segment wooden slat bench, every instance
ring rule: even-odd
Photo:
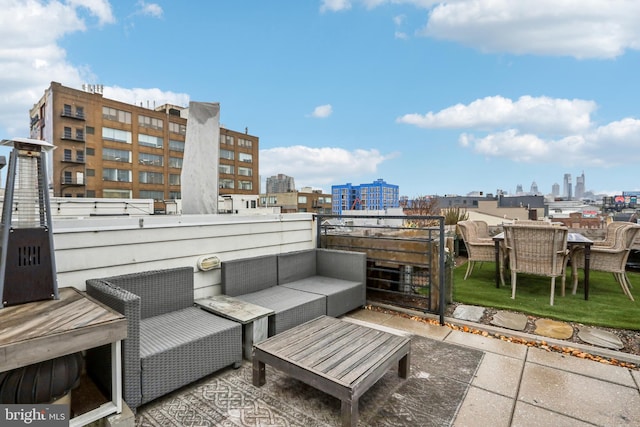
[[[398,375],[405,379],[409,376],[411,347],[409,338],[355,324],[327,316],[321,316],[254,345],[253,364],[253,385],[259,387],[266,383],[265,363],[299,380],[341,400],[342,426],[356,426],[358,421],[358,398],[378,381],[393,364],[398,363]]]

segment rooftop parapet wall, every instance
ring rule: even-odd
[[[193,266],[195,273],[195,298],[202,298],[220,293],[220,269],[204,272],[197,270],[197,260],[204,255],[216,255],[223,261],[240,258],[314,248],[316,244],[315,233],[315,222],[312,215],[307,213],[253,216],[204,215],[154,216],[140,218],[88,218],[76,220],[53,220],[54,241],[59,287],[71,286],[83,291],[87,279],[158,269],[186,266]]]

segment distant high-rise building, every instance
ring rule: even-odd
[[[583,171],[580,176],[576,177],[575,194],[576,199],[581,199],[584,197],[586,189],[585,186],[585,176]]]
[[[355,186],[350,183],[332,186],[332,214],[340,214],[345,210],[383,210],[389,208],[395,208],[399,207],[399,187],[396,185],[388,184],[383,179],[378,179],[372,183]]]
[[[560,194],[560,186],[558,183],[554,183],[552,186],[552,190],[551,192],[553,197],[558,197]]]
[[[563,195],[567,200],[571,200],[572,198],[572,189],[571,178],[571,174],[564,174],[564,184]]]
[[[535,181],[533,181],[530,188],[530,193],[533,195],[538,195],[539,193],[538,187]]]
[[[295,192],[295,185],[294,178],[283,174],[278,174],[278,175],[267,178],[266,183],[266,193],[278,193]]]
[[[516,192],[515,190],[516,195],[521,195],[525,192],[523,192],[523,188],[521,184],[518,184],[516,187]]]

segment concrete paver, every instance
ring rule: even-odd
[[[640,419],[640,395],[636,389],[581,375],[558,369],[530,363],[526,363],[517,400],[524,402],[581,420],[603,426],[637,426]]]
[[[524,359],[527,350],[526,346],[516,344],[492,338],[493,337],[484,337],[478,334],[473,334],[460,331],[452,331],[445,340],[445,342],[453,343],[465,346],[470,346],[485,351],[512,357]]]
[[[593,427],[593,424],[578,420],[562,414],[538,407],[522,402],[517,402],[516,407],[510,427],[547,427],[551,426],[556,427]]]
[[[408,331],[414,334],[442,341],[449,335],[451,331],[449,328],[445,328],[439,325],[428,324],[398,316],[391,316],[393,317],[384,323],[387,326]]]
[[[349,313],[346,317],[351,318],[367,321],[372,323],[383,324],[393,318],[398,316],[392,314],[384,313],[372,310],[358,310]]]
[[[492,353],[485,353],[484,357],[472,382],[472,385],[507,397],[514,398],[517,396],[524,364],[523,359],[514,358]]]
[[[383,324],[373,323],[361,319],[353,318],[345,318],[344,320],[352,323],[370,327],[383,331],[395,334],[409,337],[413,335],[411,332],[400,329],[390,327]]]
[[[587,376],[600,379],[629,387],[636,387],[630,370],[625,368],[603,364],[596,361],[593,361],[536,348],[530,348],[527,357],[527,362],[530,362]]]
[[[496,427],[509,427],[514,403],[513,399],[472,386],[468,391],[466,396],[453,423],[453,427],[487,426]]]

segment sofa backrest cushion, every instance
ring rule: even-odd
[[[124,289],[140,297],[142,319],[151,317],[193,306],[194,302],[194,271],[192,267],[180,267],[170,269],[154,270],[100,279],[114,286]]]
[[[277,267],[277,258],[275,254],[270,255],[254,257],[222,262],[221,271],[221,275],[222,293],[229,296],[237,296],[251,293],[266,289],[277,285],[278,276]]]
[[[278,284],[284,284],[292,282],[316,275],[316,250],[314,249],[308,250],[284,253],[278,255]]]
[[[316,250],[317,275],[347,280],[354,281],[362,283],[366,283],[366,269],[367,257],[366,253],[329,249],[319,249]]]

